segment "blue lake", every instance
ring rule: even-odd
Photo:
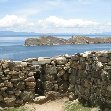
[[[24,39],[20,39],[16,40],[11,39],[11,40],[6,39],[4,40],[0,40],[0,59],[5,59],[9,60],[7,59],[14,60],[23,60],[28,58],[43,57],[50,57],[60,55],[67,54],[71,55],[77,53],[86,52],[84,51],[89,51],[106,50],[111,50],[111,44],[84,44],[68,45],[52,46],[33,46],[29,47],[27,46],[23,46],[24,42]]]

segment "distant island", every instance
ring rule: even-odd
[[[106,37],[102,38],[98,37],[100,38],[94,38],[83,36],[72,36],[71,38],[67,39],[59,38],[51,36],[42,36],[38,38],[27,38],[25,41],[25,46],[35,46],[50,45],[58,45],[73,44],[91,44],[106,43],[111,43],[111,37],[105,38]]]
[[[37,46],[50,45],[48,46],[54,45],[58,45],[73,44],[91,44],[106,43],[111,43],[111,37],[105,38],[106,37],[102,38],[98,37],[100,38],[94,38],[83,36],[72,36],[71,38],[67,39],[61,38],[50,36],[42,36],[38,38],[27,38],[25,41],[25,46]]]

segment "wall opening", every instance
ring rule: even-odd
[[[35,92],[35,94],[42,95],[44,95],[44,91],[43,82],[43,73],[41,71],[37,71],[34,75],[36,83]]]

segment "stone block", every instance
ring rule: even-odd
[[[32,101],[34,98],[34,93],[33,93],[30,91],[24,91],[21,95],[21,99],[26,102],[27,101]]]
[[[39,65],[50,64],[51,63],[51,59],[50,58],[46,58],[40,57],[39,56],[38,61],[32,61],[32,65]]]
[[[0,95],[0,100],[2,103],[4,99],[2,95]]]
[[[52,91],[54,87],[52,82],[48,81],[45,81],[44,84],[44,89],[47,91]]]
[[[13,107],[15,104],[16,99],[15,96],[11,96],[13,97],[8,97],[4,98],[4,103],[9,107]]]
[[[34,88],[36,85],[36,83],[34,82],[26,82],[26,86],[29,87],[33,88],[32,87]]]
[[[56,66],[52,65],[46,65],[45,69],[45,73],[48,74],[57,74],[57,70]]]
[[[63,65],[67,63],[67,59],[64,57],[59,57],[55,58],[55,59],[58,65]]]
[[[35,82],[35,80],[34,76],[30,77],[28,77],[28,78],[24,80],[27,82]]]

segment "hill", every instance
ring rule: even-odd
[[[29,38],[25,40],[25,46],[35,46],[50,45],[58,45],[73,44],[90,44],[105,43],[111,43],[111,37],[105,38],[94,38],[83,36],[72,36],[71,38],[67,39],[59,38],[51,36],[42,36],[38,38]]]

